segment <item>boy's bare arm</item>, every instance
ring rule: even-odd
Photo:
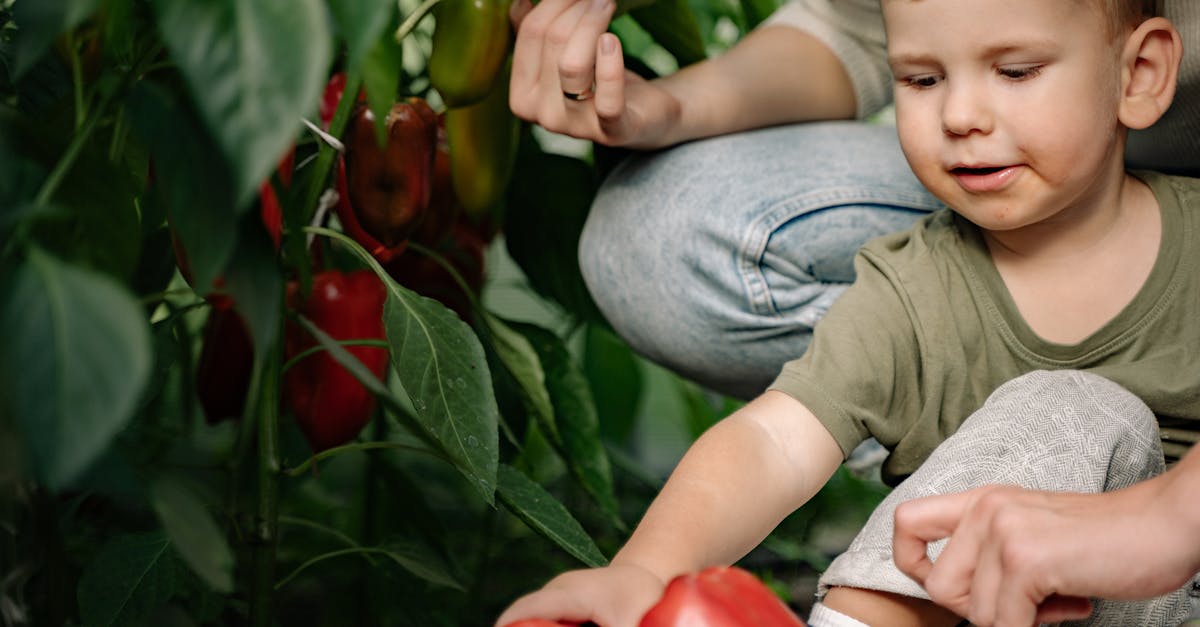
[[[826,429],[804,405],[781,392],[767,392],[713,427],[692,445],[646,513],[632,536],[607,568],[564,573],[539,590],[519,600],[498,619],[498,626],[523,618],[582,621],[591,620],[604,627],[634,625],[656,600],[668,580],[676,575],[697,570],[708,565],[733,563],[758,544],[784,517],[815,494],[844,459],[840,448]]]
[[[832,436],[803,404],[781,392],[769,391],[713,427],[692,445],[648,510],[635,533],[614,559],[614,563],[634,563],[654,573],[665,582],[673,576],[708,566],[735,562],[760,543],[775,526],[821,488],[844,458]]]

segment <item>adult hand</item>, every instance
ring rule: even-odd
[[[925,587],[933,600],[981,626],[1028,627],[1037,623],[1086,618],[1092,611],[1087,597],[1118,599],[1150,598],[1177,589],[1196,571],[1196,550],[1183,549],[1193,525],[1171,493],[1169,478],[1165,475],[1124,490],[1100,494],[1051,493],[1008,487],[990,486],[956,494],[923,498],[901,504],[895,512],[894,560],[900,569]],[[946,537],[951,538],[934,563],[927,558],[927,543]]]
[[[557,576],[540,589],[517,600],[496,619],[495,627],[502,627],[518,620],[535,618],[580,623],[591,621],[602,627],[636,627],[644,614],[659,600],[666,586],[658,577],[638,566],[623,564],[594,569],[570,571]]]
[[[551,131],[606,144],[644,148],[659,147],[672,143],[669,132],[681,117],[680,101],[657,82],[648,82],[625,70],[621,46],[616,36],[606,31],[615,10],[615,0],[543,0],[535,7],[527,0],[515,0],[510,11],[511,20],[517,31],[510,90],[510,107],[517,116],[540,125]],[[576,100],[563,94],[576,94]]]

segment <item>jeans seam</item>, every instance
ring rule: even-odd
[[[865,191],[860,188],[831,188],[790,197],[776,203],[751,223],[738,251],[737,268],[748,303],[753,312],[760,315],[780,315],[762,270],[762,261],[771,237],[782,225],[799,217],[841,206],[856,205],[878,205],[894,209],[932,212],[942,207],[941,203],[930,203],[930,197],[907,191],[890,190],[882,191]]]

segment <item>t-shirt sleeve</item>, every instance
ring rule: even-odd
[[[851,80],[857,100],[858,118],[865,118],[890,103],[892,96],[892,75],[887,63],[884,26],[879,0],[789,0],[764,21],[763,25],[786,25],[803,31],[813,36],[830,48],[843,64]]]
[[[857,279],[835,303],[816,326],[810,346],[803,356],[786,364],[771,386],[799,400],[824,424],[846,455],[868,437],[874,437],[886,445],[896,442],[907,430],[906,422],[919,413],[919,357],[917,336],[904,291],[897,288],[898,280],[894,272],[877,257],[861,251],[855,261]]]

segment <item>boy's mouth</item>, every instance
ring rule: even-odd
[[[1002,171],[1006,168],[1002,166],[974,167],[968,167],[961,166],[952,168],[951,173],[957,175],[980,176],[984,176]]]
[[[1008,186],[1019,175],[1020,167],[1009,165],[1007,166],[957,166],[950,169],[950,173],[965,190],[976,193],[996,192]]]

